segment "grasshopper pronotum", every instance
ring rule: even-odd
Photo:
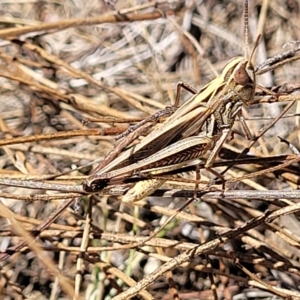
[[[250,103],[254,96],[255,86],[255,78],[254,69],[252,64],[253,50],[249,58],[245,57],[235,57],[225,66],[221,74],[211,81],[180,107],[170,116],[139,143],[124,152],[117,158],[86,180],[83,185],[84,190],[88,192],[97,192],[110,185],[121,184],[134,175],[143,173],[158,174],[163,173],[165,169],[178,169],[188,162],[201,157],[210,150],[210,154],[204,166],[209,169],[231,130],[236,117],[240,116],[242,106]],[[123,201],[136,201],[150,194],[165,182],[160,179],[147,179],[136,183],[134,188],[123,197]],[[248,1],[245,1],[245,33],[246,45],[248,42]]]

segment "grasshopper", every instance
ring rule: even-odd
[[[126,180],[132,178],[136,175],[140,176],[144,173],[151,174],[161,174],[168,171],[177,169],[196,159],[200,159],[210,151],[205,167],[209,170],[228,136],[236,118],[241,116],[242,105],[249,105],[254,98],[255,86],[255,75],[252,61],[254,49],[249,57],[235,57],[225,66],[221,74],[207,84],[197,93],[176,110],[162,123],[158,124],[154,130],[146,136],[136,145],[125,151],[118,157],[89,177],[83,184],[83,189],[87,192],[98,192],[105,188],[119,184],[124,184]],[[152,178],[137,182],[134,187],[123,197],[123,201],[136,201],[150,194],[162,185],[166,180]],[[246,45],[248,38],[248,1],[245,1],[245,33]]]

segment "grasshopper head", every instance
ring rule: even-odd
[[[234,90],[240,98],[245,105],[250,105],[254,98],[255,88],[255,77],[254,68],[251,62],[251,61],[248,60],[244,58],[234,67],[232,74],[232,80],[231,84],[234,86]]]
[[[222,74],[224,82],[226,82],[224,93],[235,94],[232,98],[233,101],[242,101],[245,105],[249,105],[252,101],[254,97],[255,87],[255,75],[253,66],[251,62],[247,59],[243,57],[235,57],[229,62],[223,70]]]

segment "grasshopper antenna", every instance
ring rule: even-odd
[[[255,53],[261,38],[261,34],[258,35],[255,41],[254,46],[249,56],[249,19],[248,4],[248,0],[245,0],[244,17],[244,34],[245,52],[245,56],[248,60],[248,63],[251,64],[252,62],[253,57]]]
[[[244,17],[244,33],[245,53],[245,57],[248,58],[249,56],[249,52],[248,54],[249,48],[249,30],[248,13],[248,0],[245,0]]]

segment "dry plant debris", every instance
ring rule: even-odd
[[[263,34],[256,56],[258,86],[255,95],[255,103],[242,111],[251,130],[252,142],[239,134],[241,125],[236,121],[232,138],[226,142],[213,167],[220,172],[225,170],[225,190],[217,183],[208,190],[194,190],[196,177],[194,169],[183,169],[180,177],[170,174],[168,182],[150,197],[134,203],[122,203],[122,194],[88,195],[83,192],[81,184],[119,142],[114,137],[138,122],[175,102],[177,82],[184,81],[198,90],[213,78],[231,58],[244,53],[243,1],[119,1],[1,1],[0,6],[0,133],[0,182],[1,186],[0,219],[0,256],[1,262],[0,291],[1,299],[282,299],[300,299],[299,168],[299,156],[300,44],[299,1],[249,1],[250,38],[253,42],[258,34]],[[201,179],[211,182],[215,177],[201,169]],[[191,96],[186,91],[181,98],[182,103]],[[188,209],[178,210],[188,202]],[[197,200],[187,202],[197,194]]]

